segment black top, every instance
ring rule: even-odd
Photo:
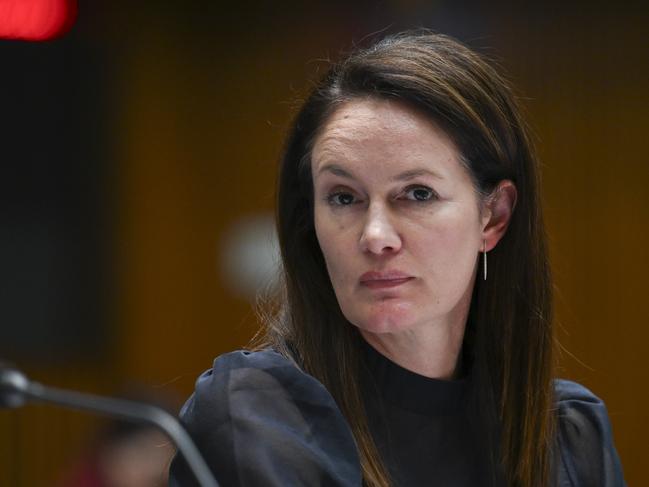
[[[454,381],[433,379],[416,374],[394,363],[365,343],[365,361],[368,373],[364,380],[364,394],[367,412],[373,437],[395,486],[413,486],[432,485],[424,480],[435,478],[433,485],[460,487],[490,486],[491,477],[486,455],[480,453],[481,447],[487,448],[477,441],[481,436],[469,420],[470,414],[467,407],[469,398],[469,377]]]
[[[300,370],[295,364],[271,349],[258,352],[237,351],[216,358],[213,367],[198,378],[195,391],[181,411],[181,418],[222,487],[361,486],[362,480],[357,449],[348,425],[330,394],[317,380]],[[491,485],[484,443],[468,418],[467,407],[468,378],[452,381],[430,379],[401,368],[367,345],[364,350],[368,373],[362,380],[371,432],[394,484],[399,487],[439,485],[453,487]],[[610,424],[604,403],[581,385],[558,379],[555,384],[559,417],[557,483],[559,487],[621,487],[625,485],[619,460],[613,444]],[[186,487],[196,484],[184,461],[177,455],[171,466],[170,485]]]

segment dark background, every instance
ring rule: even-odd
[[[112,395],[130,382],[179,404],[191,392],[195,378],[220,353],[245,345],[256,329],[255,314],[219,269],[219,255],[230,230],[242,219],[272,211],[276,162],[289,119],[310,85],[341,52],[382,34],[422,25],[454,36],[492,57],[509,75],[522,96],[543,162],[544,201],[556,284],[558,337],[561,351],[559,375],[580,381],[606,400],[628,485],[643,485],[645,440],[649,435],[646,352],[649,318],[646,303],[649,236],[649,166],[646,162],[649,65],[648,12],[635,3],[521,3],[396,0],[376,2],[207,2],[100,0],[80,3],[77,24],[63,39],[42,43],[0,41],[1,172],[0,183],[0,359],[10,359],[42,383]],[[40,405],[16,411],[0,411],[0,486],[50,486],[84,452],[99,426],[99,419]]]

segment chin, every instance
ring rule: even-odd
[[[374,305],[366,312],[361,315],[355,315],[353,320],[348,320],[362,330],[371,333],[397,333],[408,329],[415,325],[416,321],[414,318],[411,307],[404,303],[393,303],[386,302],[379,305]]]

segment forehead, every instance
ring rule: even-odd
[[[324,164],[339,163],[379,164],[388,162],[402,166],[409,163],[414,164],[459,165],[459,154],[452,140],[424,114],[400,101],[370,98],[348,101],[336,109],[329,117],[316,137],[312,153],[312,162],[314,173]]]
[[[352,127],[359,123],[371,126],[381,130],[388,130],[414,128],[421,123],[429,123],[425,116],[401,101],[378,98],[363,98],[361,99],[353,99],[338,106],[328,118],[324,126],[323,131]]]

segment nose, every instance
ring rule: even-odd
[[[360,248],[363,252],[368,252],[377,255],[383,255],[393,253],[397,253],[401,248],[402,244],[402,240],[397,230],[391,222],[388,213],[384,207],[370,205],[367,216],[359,242]]]

